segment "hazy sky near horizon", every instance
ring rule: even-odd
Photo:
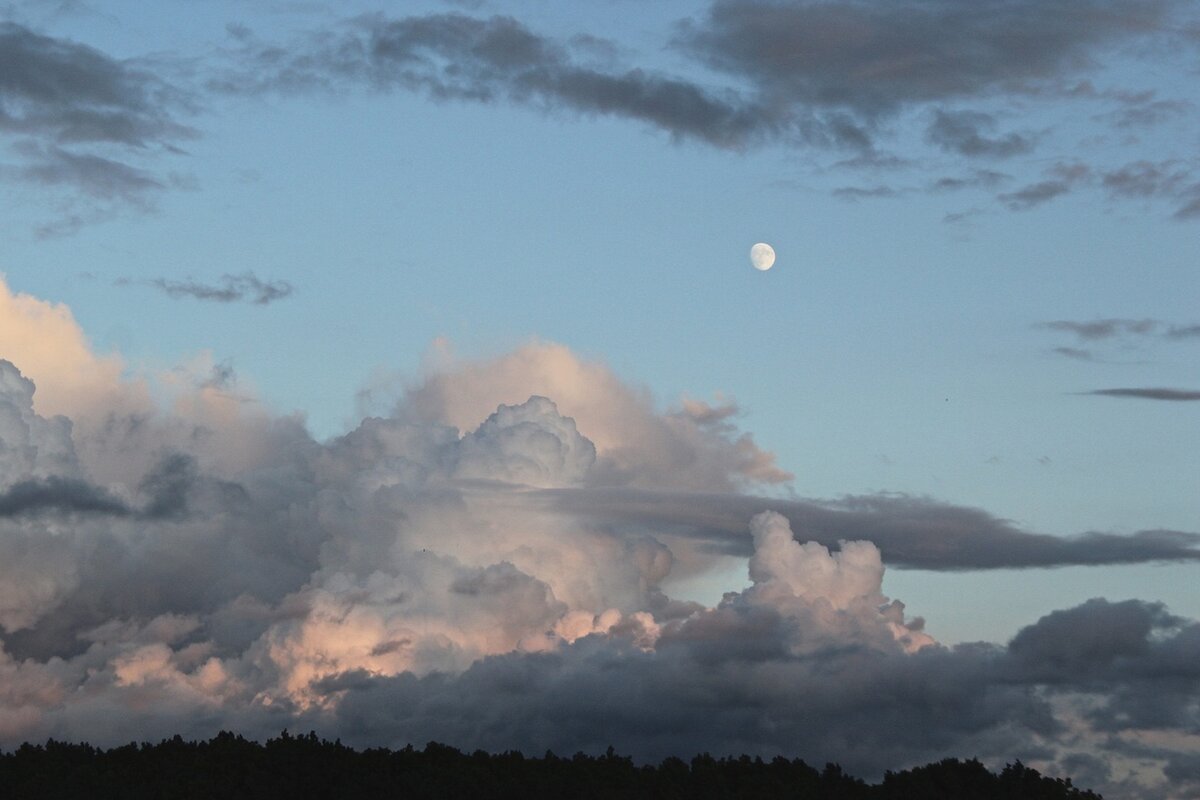
[[[456,697],[484,690],[490,656],[560,652],[560,692],[600,670],[607,636],[650,683],[753,642],[779,664],[813,651],[799,629],[882,649],[904,669],[958,676],[962,689],[1022,685],[1027,717],[977,715],[907,750],[839,755],[870,770],[969,745],[1001,754],[1025,724],[1042,737],[1027,755],[1117,789],[1133,764],[1151,798],[1200,781],[1196,707],[1130,723],[1136,658],[1165,663],[1197,642],[1200,502],[1200,8],[1181,0],[686,1],[305,3],[202,2],[0,2],[0,360],[0,548],[47,580],[0,589],[0,670],[21,668],[30,695],[0,738],[80,732],[156,674],[174,709],[203,708],[255,728],[291,715],[371,737],[421,729],[371,716],[378,697],[408,703],[442,672]],[[1050,631],[1091,622],[1115,660],[1081,742],[1114,736],[1095,764],[1065,746],[1069,703],[1092,703],[1062,653],[1035,664]],[[175,563],[197,558],[213,584],[176,595],[120,588],[171,580]],[[86,708],[48,699],[100,664],[115,678]],[[672,736],[667,724],[629,739],[649,755],[704,742]],[[496,595],[517,610],[499,623],[464,601]],[[777,747],[731,718],[725,745]],[[747,632],[772,613],[787,622],[771,646]],[[770,272],[752,269],[748,249],[763,240],[779,254]],[[836,554],[784,547],[773,537],[788,526],[798,542],[820,541]],[[875,618],[862,609],[886,595],[908,605]],[[336,619],[349,620],[357,645],[338,651]],[[877,688],[888,668],[859,664],[858,679]],[[941,648],[926,638],[948,645],[986,640],[996,653]],[[839,539],[872,545],[837,561]],[[513,740],[541,741],[528,725]]]

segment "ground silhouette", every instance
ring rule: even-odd
[[[687,761],[671,757],[656,765],[639,765],[609,749],[605,755],[527,757],[519,752],[467,753],[432,741],[423,748],[357,750],[310,734],[295,736],[286,732],[261,744],[224,731],[209,741],[186,741],[178,736],[154,744],[142,743],[107,749],[50,740],[44,745],[23,744],[14,752],[0,753],[0,793],[12,798],[113,800],[229,798],[245,799],[296,798],[468,798],[482,800],[554,798],[625,798],[842,800],[1098,800],[1100,795],[1074,787],[1069,779],[1049,778],[1017,762],[994,774],[977,760],[947,759],[931,765],[886,774],[879,784],[868,784],[831,763],[819,770],[798,759],[716,758],[703,753]]]

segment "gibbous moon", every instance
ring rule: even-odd
[[[750,251],[750,259],[753,266],[760,271],[765,271],[770,269],[773,265],[776,258],[776,254],[773,248],[768,244],[760,242],[753,245]]]

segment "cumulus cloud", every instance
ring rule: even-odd
[[[739,431],[731,421],[738,409],[734,402],[715,409],[702,401],[688,400],[675,410],[660,414],[647,389],[629,386],[603,363],[584,361],[560,344],[533,342],[496,359],[460,362],[448,355],[445,365],[407,392],[395,414],[418,422],[449,424],[463,430],[478,426],[500,403],[513,404],[527,400],[531,394],[552,398],[562,413],[572,418],[597,449],[597,462],[587,478],[590,485],[633,486],[723,491],[759,484],[785,484],[793,476],[776,465],[774,455],[759,448],[750,434]]]
[[[1098,601],[1046,616],[1007,644],[942,645],[901,602],[883,595],[885,568],[893,564],[953,569],[1196,558],[1198,534],[1163,531],[1064,539],[1029,533],[981,512],[910,497],[872,496],[822,503],[768,496],[788,477],[738,425],[739,406],[727,396],[664,408],[599,362],[583,360],[562,346],[536,342],[495,358],[465,362],[447,357],[404,391],[392,409],[327,442],[316,442],[299,423],[217,393],[211,359],[187,371],[166,403],[127,409],[146,389],[98,369],[69,417],[39,407],[39,375],[54,383],[67,364],[102,365],[65,309],[9,293],[0,375],[0,745],[50,736],[107,743],[234,728],[254,737],[301,726],[364,745],[439,739],[461,747],[569,752],[614,746],[641,759],[698,751],[797,755],[870,774],[965,751],[999,762],[1016,758],[1053,767],[1087,754],[1118,765],[1118,751],[1148,728],[1167,736],[1194,729],[1198,627],[1151,603]],[[732,554],[744,557],[749,585],[711,607],[670,597],[668,578],[702,572]],[[1181,745],[1161,750],[1135,779],[1150,787],[1186,770],[1191,750]]]

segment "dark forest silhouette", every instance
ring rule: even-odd
[[[828,763],[821,771],[797,759],[715,758],[704,753],[686,761],[671,757],[656,765],[641,766],[611,750],[597,757],[587,755],[527,757],[516,751],[493,755],[480,751],[466,753],[431,741],[423,750],[356,749],[309,734],[294,736],[286,732],[261,744],[224,731],[207,742],[188,742],[178,736],[155,744],[134,744],[108,749],[51,740],[44,745],[24,744],[14,752],[0,754],[0,794],[14,798],[81,798],[135,800],[143,798],[450,798],[680,798],[789,798],[793,800],[919,800],[1097,800],[1100,795],[1073,787],[1070,780],[1048,778],[1017,762],[995,774],[976,760],[947,759],[935,764],[887,774],[878,785],[871,785]]]

